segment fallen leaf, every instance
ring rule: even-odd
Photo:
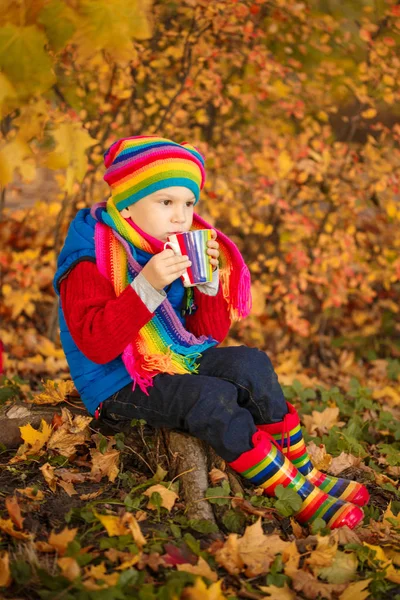
[[[219,469],[215,468],[213,468],[209,473],[209,477],[212,484],[212,485],[216,485],[221,481],[227,479],[228,479],[228,475],[224,472]]]
[[[98,590],[113,586],[117,584],[119,578],[119,574],[120,573],[116,572],[109,574],[106,573],[106,568],[104,564],[105,563],[101,563],[97,565],[92,565],[86,566],[84,570],[85,572],[84,577],[83,584],[87,589],[94,590]],[[100,584],[96,582],[99,580],[103,582]]]
[[[53,467],[48,463],[46,463],[40,467],[41,473],[42,471],[43,476],[52,492],[56,492],[56,479],[54,473],[54,467]]]
[[[102,515],[93,510],[93,513],[106,529],[109,536],[114,536],[125,535],[130,531],[135,542],[140,549],[146,544],[146,540],[141,532],[140,527],[134,516],[130,513],[126,512],[120,517],[109,515]]]
[[[316,469],[326,471],[331,464],[332,460],[332,456],[326,452],[325,445],[321,443],[318,447],[314,442],[310,442],[307,446],[307,450],[310,457],[312,463]]]
[[[394,583],[400,584],[400,570],[395,569],[391,563],[386,569],[385,576],[385,578]]]
[[[339,408],[335,406],[336,407],[328,407],[321,412],[313,411],[311,415],[303,415],[302,418],[308,433],[312,435],[316,433],[320,437],[331,429],[334,425],[341,426],[345,424],[342,422],[338,422],[339,412]]]
[[[80,415],[73,416],[67,409],[62,408],[62,424],[58,429],[54,431],[47,445],[48,448],[56,451],[63,456],[70,457],[76,453],[76,446],[79,445],[84,444],[89,437],[88,426],[92,419],[93,418]]]
[[[15,495],[6,497],[5,501],[5,505],[8,513],[11,519],[18,529],[22,529],[23,525],[24,518],[22,516],[21,512],[21,508]]]
[[[32,487],[28,487],[23,489],[17,488],[16,491],[21,494],[30,499],[39,501],[44,499],[44,495],[43,492]]]
[[[239,575],[244,567],[244,563],[239,553],[238,534],[230,534],[223,547],[218,549],[215,554],[216,561],[228,571],[232,575]]]
[[[95,492],[90,493],[86,494],[81,494],[79,497],[80,499],[85,501],[94,499],[95,498],[101,495],[104,491],[104,490],[105,489],[101,488]]]
[[[367,588],[372,579],[366,579],[361,581],[355,582],[350,584],[343,593],[339,596],[339,600],[364,600],[369,597],[370,593],[366,588]]]
[[[110,482],[114,482],[119,472],[118,463],[119,463],[120,453],[118,450],[114,449],[107,451],[103,454],[97,449],[91,449],[92,463],[91,475],[97,480],[100,480],[102,477],[107,476]]]
[[[317,547],[310,554],[306,559],[307,564],[313,567],[327,567],[331,565],[336,554],[338,546],[337,537],[332,535],[328,536],[321,536],[317,535]]]
[[[171,490],[168,489],[160,484],[156,484],[148,488],[143,494],[149,497],[150,499],[147,505],[147,508],[152,509],[158,509],[151,501],[151,495],[155,492],[159,493],[161,497],[161,506],[165,508],[169,511],[171,510],[175,502],[178,498],[177,494]]]
[[[238,574],[245,567],[245,574],[249,577],[253,577],[267,572],[277,553],[283,552],[290,544],[290,542],[284,542],[277,534],[265,535],[262,530],[261,519],[252,525],[247,527],[244,534],[240,539],[236,534],[230,534],[223,548],[217,550],[215,555],[217,562],[223,566],[232,574]]]
[[[11,583],[12,580],[9,567],[9,555],[7,551],[2,551],[0,554],[0,587],[8,587]]]
[[[400,512],[396,517],[393,513],[391,508],[392,506],[392,501],[391,501],[388,506],[384,514],[383,515],[383,522],[388,524],[391,527],[393,527],[393,522],[395,523],[395,527],[399,527],[400,529]]]
[[[43,382],[44,391],[40,392],[34,396],[33,401],[35,404],[42,405],[54,405],[64,401],[67,396],[73,391],[74,387],[74,383],[69,380],[56,382],[52,380],[47,380],[44,384]]]
[[[9,535],[17,539],[25,540],[29,540],[33,538],[33,536],[34,535],[15,530],[14,527],[13,522],[9,519],[4,519],[0,518],[0,529]]]
[[[318,598],[324,598],[328,600],[332,600],[333,594],[338,594],[344,591],[346,587],[346,584],[339,585],[322,583],[317,580],[313,575],[302,570],[298,570],[294,575],[292,579],[292,585],[295,590],[302,593],[307,598],[310,600],[315,600]]]
[[[201,557],[199,557],[198,564],[194,565],[188,563],[182,564],[177,564],[177,570],[187,572],[204,577],[205,577],[211,581],[214,582],[218,580],[218,576],[216,572],[212,570],[208,563]]]
[[[57,563],[62,571],[62,575],[71,581],[75,580],[76,578],[80,576],[81,570],[79,565],[75,559],[70,557],[62,557],[57,560]]]
[[[222,582],[218,581],[214,583],[208,588],[202,579],[198,578],[195,582],[194,586],[190,587],[186,587],[183,592],[182,598],[189,600],[226,600],[226,596],[222,594],[221,587]]]
[[[70,497],[77,494],[77,492],[72,484],[73,483],[66,482],[62,480],[57,480],[57,483]]]
[[[77,528],[69,529],[66,526],[60,533],[51,532],[48,540],[48,544],[52,546],[58,553],[59,555],[63,555],[67,549],[69,543],[74,540],[78,530]]]
[[[35,549],[40,552],[46,553],[50,553],[55,552],[55,548],[48,543],[49,542],[40,541],[36,541],[34,544]]]
[[[338,551],[335,556],[331,565],[324,568],[317,569],[317,573],[319,577],[331,583],[336,583],[340,584],[344,583],[348,583],[356,578],[356,575],[358,564],[357,556],[353,553],[347,553],[340,551]]]
[[[286,584],[282,587],[278,587],[273,585],[267,586],[260,586],[261,591],[268,594],[267,600],[296,600],[296,595]]]
[[[11,464],[25,460],[27,456],[34,454],[41,454],[41,450],[51,437],[52,429],[44,419],[41,420],[40,430],[34,429],[31,424],[19,427],[21,436],[24,442],[18,449],[16,454],[9,462]]]
[[[295,541],[291,541],[288,545],[283,552],[282,556],[282,560],[284,564],[284,572],[288,577],[293,578],[299,567],[299,563],[301,555],[298,551],[297,546]]]
[[[353,456],[355,455],[344,453],[346,452],[341,452],[340,456],[334,457],[328,470],[329,473],[336,476],[340,474],[344,470],[352,466],[358,466],[361,462],[361,458]]]

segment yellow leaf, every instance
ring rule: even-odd
[[[226,600],[226,596],[222,594],[221,587],[222,582],[218,581],[214,583],[208,588],[204,582],[201,578],[197,578],[193,587],[186,587],[184,590],[185,597],[189,600]]]
[[[151,495],[155,492],[159,493],[161,497],[161,506],[165,508],[169,511],[171,510],[175,502],[178,498],[177,494],[171,490],[168,489],[160,484],[156,484],[148,488],[143,494],[151,498]],[[150,498],[147,507],[151,509],[158,509],[154,504],[153,505]]]
[[[0,72],[0,119],[8,113],[9,105],[10,101],[16,98],[16,93],[15,89],[10,81],[4,74]]]
[[[102,515],[93,510],[93,513],[96,517],[104,526],[109,536],[114,536],[125,535],[130,532],[135,542],[140,549],[147,543],[141,531],[138,523],[134,516],[131,513],[127,512],[120,517],[109,515]]]
[[[361,116],[365,119],[372,119],[376,116],[377,112],[378,111],[374,108],[369,108],[361,113]]]
[[[68,529],[66,526],[61,532],[57,533],[51,532],[48,540],[48,544],[52,546],[58,553],[58,554],[63,555],[66,551],[69,543],[75,539],[78,528]]]
[[[105,528],[107,532],[110,537],[114,536],[125,535],[127,532],[126,528],[121,522],[121,518],[117,516],[107,515],[103,515],[96,512],[98,511],[93,510],[93,513],[96,517],[102,524]]]
[[[384,514],[383,515],[383,522],[385,522],[390,526],[392,527],[394,525],[388,519],[394,520],[396,522],[396,526],[400,527],[400,512],[396,517],[393,513],[391,508],[392,504],[392,500],[388,506]]]
[[[265,600],[296,600],[296,594],[288,587],[286,583],[283,587],[278,587],[273,585],[267,586],[260,586],[261,591],[268,594],[268,597],[265,598]]]
[[[395,569],[391,563],[386,569],[385,578],[393,582],[394,583],[400,584],[400,571]]]
[[[390,560],[386,555],[382,547],[376,545],[372,545],[365,542],[363,542],[363,545],[369,548],[375,552],[374,560],[377,560],[386,564],[390,563]]]
[[[400,404],[400,393],[393,387],[389,386],[386,386],[382,389],[375,389],[372,393],[372,395],[373,399],[377,399],[378,400],[385,398],[390,398],[396,406]]]
[[[36,490],[35,492],[35,488],[31,487],[28,487],[23,489],[17,488],[16,491],[30,499],[40,501],[44,499],[44,495],[42,491],[40,490]]]
[[[309,556],[306,559],[306,563],[314,567],[329,567],[332,563],[337,551],[338,545],[337,539],[335,539],[335,536],[317,536],[317,548],[311,552]]]
[[[11,583],[12,580],[9,567],[9,555],[7,551],[2,551],[0,555],[0,587],[8,587]]]
[[[86,154],[87,149],[97,143],[81,125],[80,123],[70,122],[64,122],[52,133],[57,144],[56,150],[48,155],[47,160],[47,165],[51,168],[66,168],[66,175],[65,190],[71,195],[74,182],[81,182],[85,176],[87,171],[88,161]]]
[[[196,565],[188,564],[190,563],[180,564],[177,565],[177,570],[187,572],[204,577],[208,579],[213,582],[217,581],[218,577],[216,572],[212,570],[208,563],[200,556]]]
[[[288,174],[292,169],[294,165],[294,164],[289,154],[286,150],[283,150],[279,155],[278,160],[279,172],[279,176],[282,178],[286,177]]]
[[[330,428],[334,425],[342,425],[338,422],[339,412],[339,408],[335,406],[336,407],[329,407],[325,409],[321,412],[316,411],[312,411],[312,415],[303,415],[303,420],[308,433],[312,434],[316,432],[320,435],[328,432]]]
[[[23,533],[25,532],[15,530],[13,523],[11,519],[4,519],[0,518],[0,530],[9,535],[17,539],[20,539],[25,541],[29,540],[33,538],[33,534]]]
[[[75,559],[71,557],[58,558],[57,563],[61,569],[62,575],[71,581],[75,579],[80,576],[80,572],[81,570],[79,565]]]
[[[81,0],[79,4],[79,12],[77,28],[72,41],[78,48],[78,60],[83,61],[87,60],[94,54],[104,50],[115,60],[125,62],[131,60],[135,57],[136,52],[132,42],[132,38],[147,39],[151,36],[151,31],[149,19],[149,10],[151,6],[151,0],[114,0],[110,2],[106,0],[98,0],[94,3],[90,0]]]
[[[52,429],[43,418],[41,421],[41,431],[36,430],[29,424],[26,425],[19,428],[20,430],[21,436],[24,441],[32,447],[29,451],[30,454],[35,453],[41,449],[47,442],[50,438],[52,431]]]
[[[74,383],[71,381],[65,381],[55,382],[51,380],[47,380],[43,385],[44,391],[39,393],[34,396],[34,403],[42,405],[45,404],[57,404],[65,400],[66,396],[71,393],[74,388]]]
[[[366,589],[372,580],[373,579],[366,579],[361,581],[355,582],[350,584],[343,593],[339,596],[339,600],[364,600],[369,597],[370,593]]]
[[[53,467],[48,463],[46,463],[40,467],[40,469],[45,479],[51,490],[51,491],[55,492],[56,490],[56,479],[54,473],[54,467]]]
[[[24,140],[17,137],[13,141],[6,144],[0,149],[0,184],[4,186],[8,185],[13,179],[15,169],[21,170],[26,159],[32,156],[31,150]],[[24,292],[20,292],[21,296],[25,293]]]
[[[396,216],[397,212],[397,205],[395,202],[391,201],[389,201],[386,206],[386,211],[388,215],[390,218],[394,218]]]

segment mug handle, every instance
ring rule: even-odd
[[[163,248],[164,250],[169,248],[173,250],[173,248],[171,246],[171,242],[168,241],[164,243],[164,248]]]

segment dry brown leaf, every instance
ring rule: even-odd
[[[347,526],[343,526],[336,530],[337,532],[339,545],[343,546],[349,543],[362,544],[360,537],[352,530]]]
[[[303,530],[300,524],[292,518],[291,517],[290,522],[291,526],[293,531],[293,533],[297,539],[300,539],[304,537],[303,532]]]
[[[12,580],[10,572],[9,563],[9,555],[7,551],[2,551],[0,554],[0,587],[7,587],[11,584]]]
[[[273,585],[267,586],[260,586],[261,591],[268,594],[268,597],[265,597],[265,600],[296,600],[296,595],[286,584],[282,587],[278,587]]]
[[[17,488],[16,491],[21,494],[30,499],[40,501],[44,499],[44,495],[42,491],[40,490],[34,490],[36,489],[32,487],[28,487],[23,489]]]
[[[222,548],[216,549],[215,556],[217,563],[222,566],[232,575],[239,575],[244,567],[244,563],[239,554],[238,541],[238,534],[229,534],[227,539]]]
[[[91,500],[101,495],[104,491],[104,490],[105,489],[101,488],[95,492],[90,493],[86,494],[82,494],[78,497],[82,500],[86,501]]]
[[[63,555],[65,552],[69,543],[75,539],[76,534],[78,530],[77,528],[69,529],[66,526],[61,532],[57,533],[52,532],[49,537],[48,544],[52,546],[58,553],[59,555]]]
[[[43,405],[54,405],[64,401],[67,395],[68,395],[73,391],[74,387],[74,383],[71,381],[59,381],[47,380],[44,384],[43,382],[44,391],[40,392],[34,396],[33,401],[34,404]]]
[[[302,570],[298,570],[292,578],[292,585],[295,590],[302,593],[307,598],[310,600],[315,600],[318,598],[324,598],[328,600],[332,600],[333,594],[337,595],[346,589],[347,584],[332,584],[322,583],[316,579],[313,575]]]
[[[321,437],[322,435],[326,433],[335,425],[340,427],[344,425],[344,422],[338,422],[339,412],[339,407],[328,407],[321,412],[313,411],[311,415],[303,415],[302,419],[309,434],[311,435],[316,434]]]
[[[103,454],[97,449],[91,449],[92,463],[91,475],[97,480],[99,481],[102,477],[107,476],[110,482],[114,482],[119,472],[118,464],[119,464],[120,453],[118,450],[114,449],[107,451]]]
[[[56,479],[54,473],[54,467],[53,467],[48,463],[46,463],[40,467],[41,473],[42,471],[43,476],[52,492],[56,492]]]
[[[23,523],[24,519],[21,513],[21,508],[15,495],[6,497],[5,501],[5,505],[8,513],[11,519],[15,525],[18,529],[23,529]]]
[[[57,563],[61,570],[64,577],[71,581],[75,579],[80,576],[81,570],[79,565],[75,559],[70,557],[62,557],[57,560]]]
[[[89,433],[80,427],[76,428],[68,422],[64,422],[53,434],[47,445],[48,449],[54,450],[63,456],[70,458],[72,456],[76,453],[76,446],[84,444],[89,437]],[[77,429],[77,431],[73,430]]]
[[[310,442],[307,446],[307,450],[313,465],[316,469],[326,471],[329,467],[332,461],[332,456],[326,452],[325,445],[321,443],[318,447],[314,442]]]
[[[217,485],[220,481],[228,479],[228,475],[224,472],[219,469],[215,468],[213,468],[209,473],[209,477],[212,484],[213,485]]]
[[[72,483],[64,481],[59,479],[58,481],[57,479],[57,483],[70,497],[73,495],[77,495],[78,492],[77,492],[72,484]]]
[[[196,565],[194,565],[187,563],[177,565],[177,570],[182,571],[188,572],[193,574],[205,577],[214,583],[218,580],[218,576],[216,572],[212,570],[208,563],[200,556]]]
[[[91,478],[89,474],[71,470],[64,468],[57,468],[54,473],[57,477],[68,483],[81,483]]]
[[[4,519],[0,518],[0,529],[9,535],[17,539],[25,540],[29,540],[33,538],[33,534],[23,533],[25,532],[15,530],[13,523],[10,519]]]
[[[269,535],[264,535],[260,518],[258,521],[252,525],[247,527],[243,536],[239,539],[237,534],[230,534],[223,548],[216,550],[216,561],[223,566],[232,574],[238,574],[245,566],[245,572],[248,577],[253,577],[267,572],[277,553],[283,552],[290,544],[290,542],[284,542],[277,534]]]
[[[39,552],[48,553],[50,553],[55,552],[55,548],[48,543],[49,542],[40,541],[36,541],[34,544],[35,549]]]
[[[150,499],[147,505],[147,508],[156,510],[157,508],[151,501],[151,495],[155,492],[159,493],[161,497],[161,506],[165,508],[169,511],[171,510],[175,502],[178,498],[178,495],[176,493],[160,484],[156,484],[148,488],[143,494],[149,497]]]
[[[361,458],[353,456],[353,455],[342,452],[338,457],[334,457],[328,470],[331,474],[336,476],[340,474],[344,470],[352,466],[358,466],[361,462]]]

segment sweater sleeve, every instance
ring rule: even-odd
[[[86,357],[98,364],[105,364],[120,355],[128,344],[135,339],[140,329],[151,320],[154,314],[147,307],[130,284],[117,298],[111,283],[99,272],[95,263],[88,261],[80,261],[60,284],[60,294],[62,310],[69,330],[76,344]]]
[[[221,284],[215,297],[207,295],[194,288],[194,299],[198,309],[191,315],[186,315],[186,328],[196,336],[205,335],[211,336],[220,343],[224,340],[228,333],[231,325],[231,321],[228,310],[228,305],[223,295]]]

